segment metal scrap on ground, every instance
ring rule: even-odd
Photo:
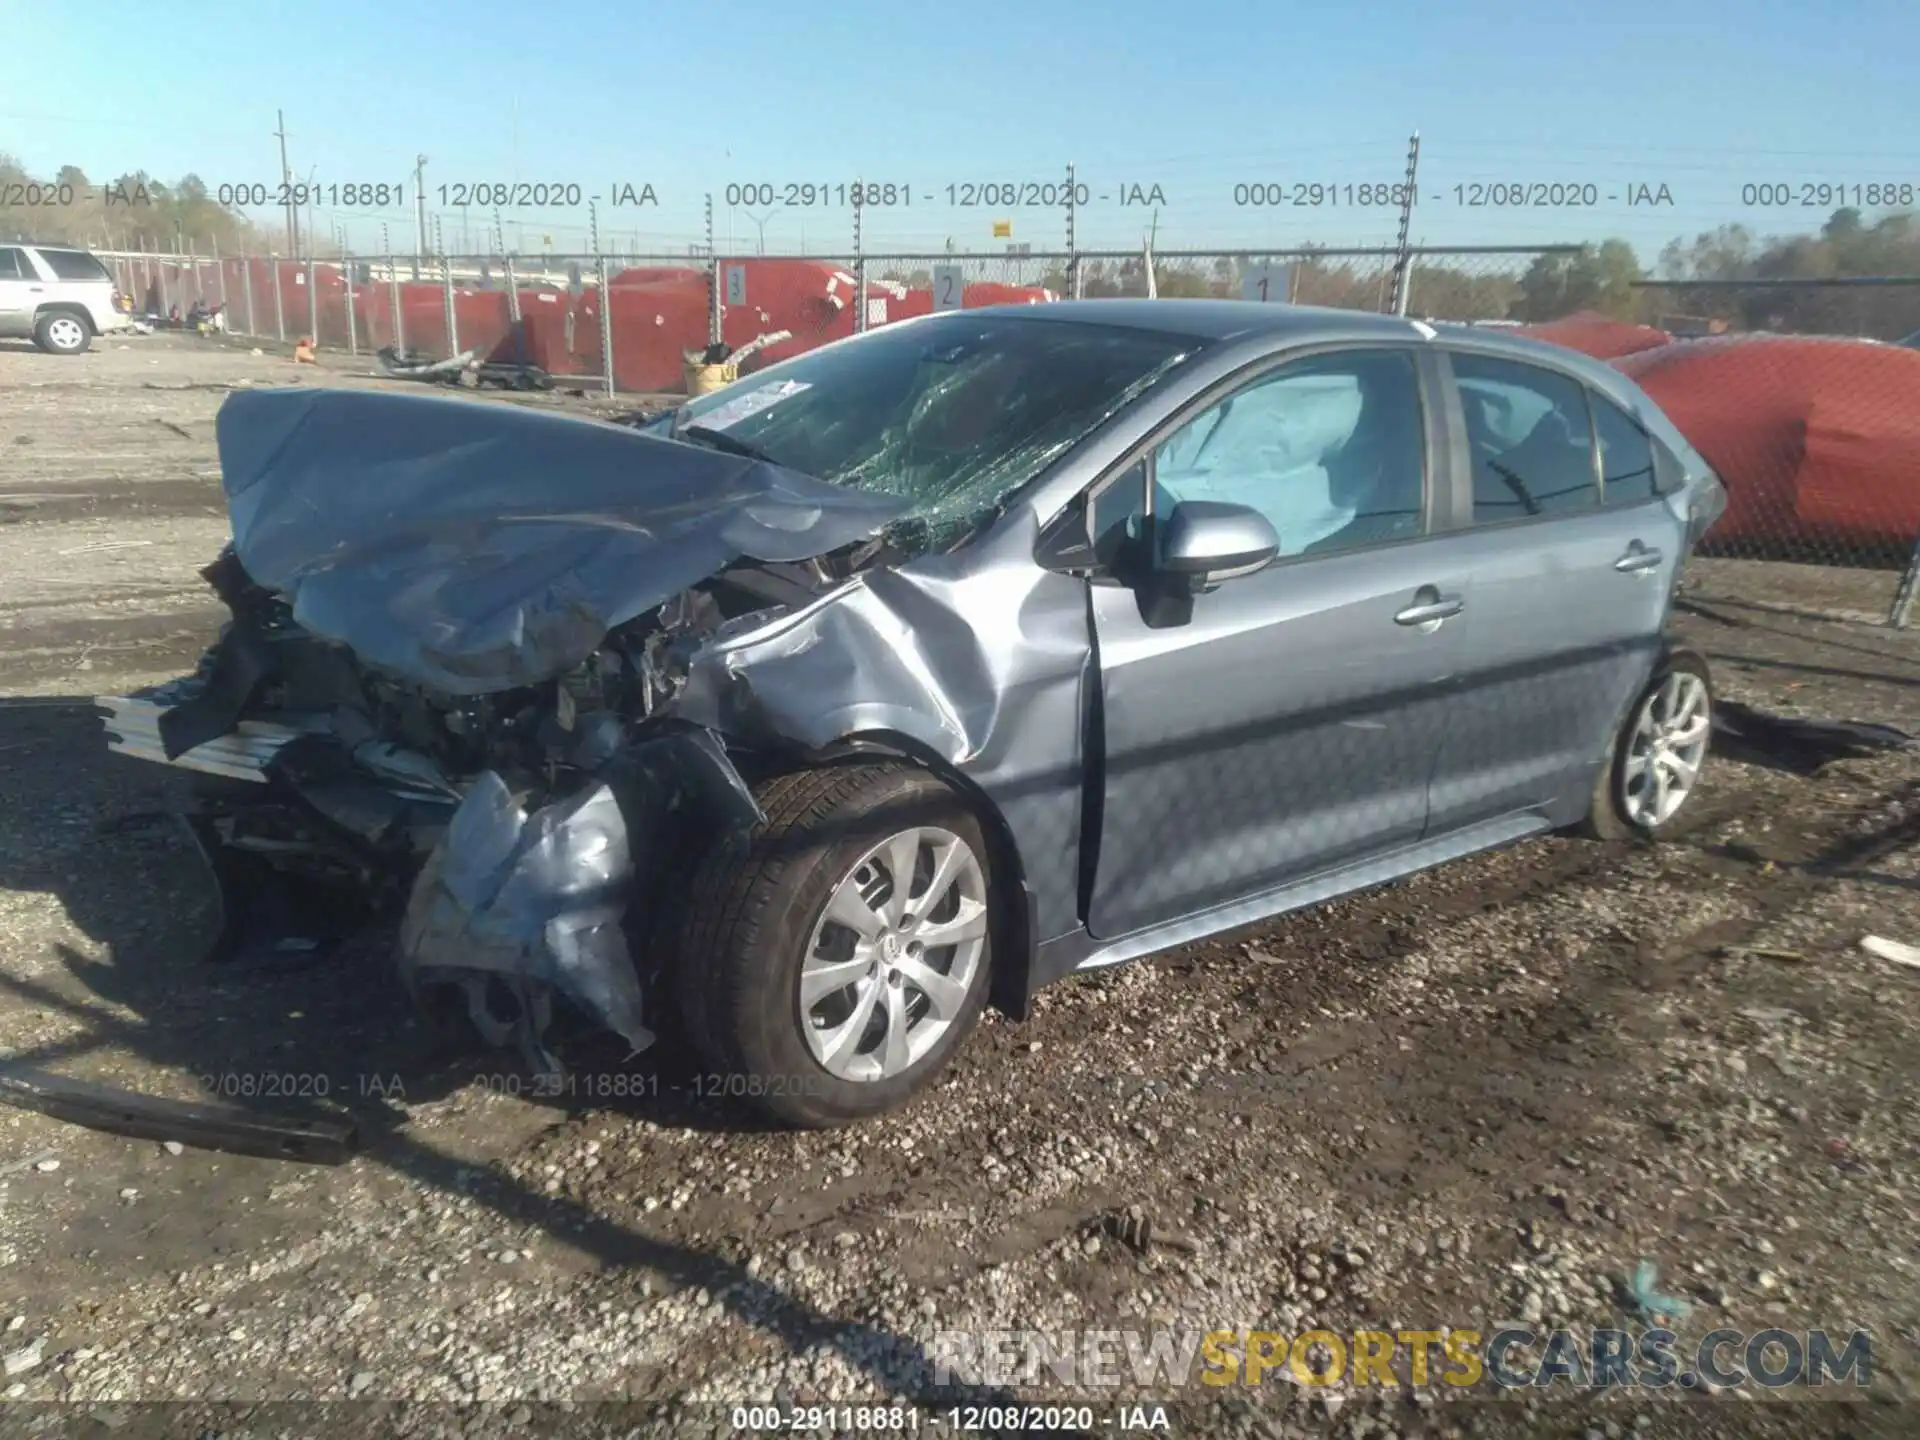
[[[141,1094],[40,1070],[0,1065],[0,1102],[94,1129],[136,1138],[191,1143],[197,1147],[246,1155],[337,1165],[350,1158],[358,1146],[358,1128],[349,1121],[281,1116],[237,1108]]]
[[[1866,935],[1860,942],[1861,948],[1869,953],[1907,968],[1920,969],[1920,947],[1911,945],[1874,935]]]

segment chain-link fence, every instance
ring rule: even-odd
[[[424,362],[460,358],[576,380],[604,393],[685,394],[700,362],[727,360],[743,374],[861,331],[938,310],[1109,297],[1228,298],[1402,313],[1425,320],[1513,325],[1524,314],[1531,332],[1617,364],[1645,388],[1725,478],[1731,500],[1689,579],[1695,594],[1761,604],[1774,591],[1842,617],[1905,625],[1920,572],[1920,350],[1859,342],[1920,331],[1920,282],[1688,284],[1650,283],[1637,287],[1638,316],[1607,317],[1529,280],[1573,247],[1307,248],[1279,251],[1043,251],[1010,246],[1003,252],[784,256],[708,254],[296,258],[115,255],[106,257],[137,311],[160,320],[204,306],[229,335]]]
[[[1691,581],[1697,597],[1747,605],[1787,607],[1844,620],[1907,624],[1920,568],[1920,352],[1892,343],[1920,329],[1920,278],[1873,277],[1835,280],[1655,281],[1637,285],[1638,319],[1649,337],[1644,347],[1615,361],[1638,381],[1726,479],[1729,507],[1702,547]]]
[[[197,303],[216,313],[225,332],[284,343],[307,337],[322,349],[370,353],[385,348],[426,361],[472,353],[480,359],[537,366],[554,375],[601,379],[609,390],[672,393],[684,383],[685,356],[717,345],[734,352],[755,344],[754,362],[764,364],[863,329],[942,309],[1120,296],[1236,298],[1371,310],[1392,309],[1403,260],[1394,249],[1190,252],[1037,251],[1011,247],[1003,253],[823,255],[600,255],[365,257],[114,255],[107,257],[137,313],[164,325],[186,317]],[[1407,253],[1412,316],[1448,320],[1503,320],[1527,265],[1551,250],[1492,248]]]

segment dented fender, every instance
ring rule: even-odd
[[[991,810],[984,818],[1005,843],[1008,887],[1030,891],[1032,944],[1068,932],[1076,925],[1085,810],[1086,750],[1092,700],[1092,651],[1083,581],[1032,566],[1033,531],[1012,524],[997,544],[860,573],[823,597],[747,628],[721,632],[694,653],[670,714],[728,737],[729,744],[821,754],[882,743],[951,773]],[[994,564],[1001,547],[1024,563]]]

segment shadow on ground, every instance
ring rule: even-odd
[[[91,945],[54,944],[57,963],[34,975],[0,973],[0,999],[18,1011],[46,1015],[63,1037],[15,1050],[8,1062],[94,1079],[106,1055],[130,1058],[177,1099],[215,1097],[257,1112],[349,1114],[362,1129],[364,1159],[424,1187],[480,1200],[510,1224],[536,1227],[608,1267],[645,1269],[672,1287],[706,1288],[742,1318],[798,1350],[833,1344],[851,1364],[895,1384],[902,1374],[925,1376],[924,1400],[1000,1402],[1008,1397],[985,1388],[932,1390],[932,1363],[914,1340],[824,1316],[720,1257],[636,1232],[567,1197],[546,1194],[424,1142],[382,1093],[403,1093],[411,1106],[445,1096],[483,1072],[497,1075],[518,1063],[508,1054],[434,1050],[433,1031],[414,1016],[389,963],[384,935],[367,935],[306,970],[250,970],[210,964],[201,953],[215,926],[213,884],[174,813],[181,787],[157,767],[106,752],[89,698],[0,701],[0,891],[51,894]],[[634,1064],[659,1078],[657,1095],[612,1106],[554,1104],[557,1120],[572,1111],[615,1108],[645,1124],[739,1130],[758,1124],[738,1107],[692,1096],[681,1084],[690,1062],[664,1046]],[[271,1098],[231,1092],[267,1076],[284,1077]],[[604,1064],[606,1055],[587,1053],[575,1063]]]

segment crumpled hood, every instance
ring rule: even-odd
[[[907,501],[839,488],[778,466],[640,434],[630,428],[506,404],[339,389],[235,391],[218,412],[218,443],[236,553],[253,581],[288,598],[302,628],[351,648],[362,661],[449,694],[472,695],[531,685],[585,661],[608,632],[744,557],[770,561],[806,560],[868,537],[906,508]]]

